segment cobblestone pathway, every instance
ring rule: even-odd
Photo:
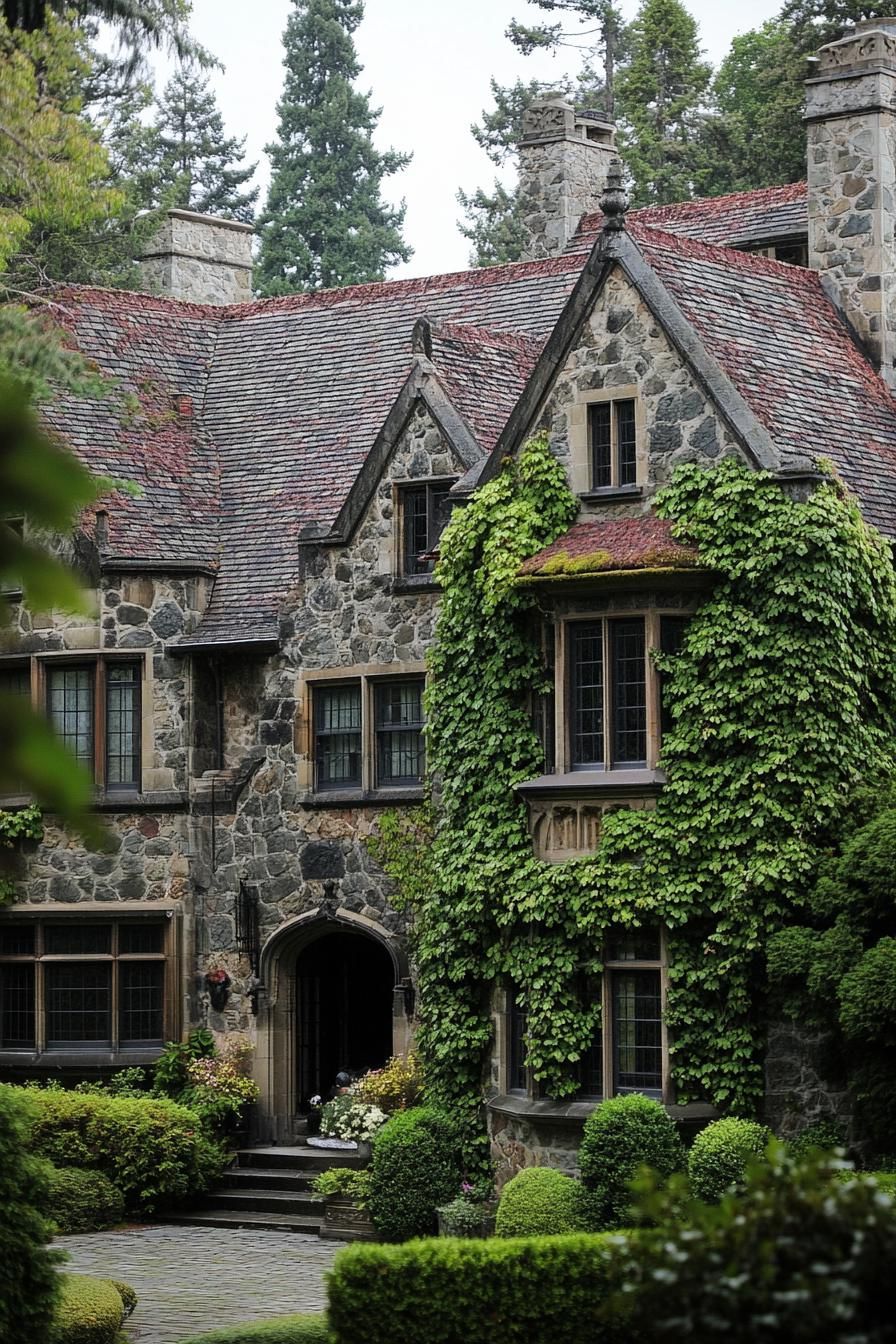
[[[325,1303],[324,1275],[342,1244],[299,1235],[262,1230],[231,1230],[154,1225],[113,1232],[59,1238],[55,1244],[69,1252],[68,1270],[123,1280],[134,1288],[140,1301],[125,1330],[133,1344],[177,1344],[186,1337],[227,1324],[324,1309]]]

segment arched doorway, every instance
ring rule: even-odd
[[[339,1071],[359,1074],[385,1064],[393,1051],[393,1006],[395,970],[392,958],[381,943],[359,932],[341,930],[328,932],[306,945],[296,958],[296,987],[297,1099],[299,1112],[307,1109],[311,1096],[328,1094]]]

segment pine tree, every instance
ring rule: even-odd
[[[256,278],[258,291],[265,296],[380,280],[388,269],[412,254],[401,234],[406,206],[392,208],[381,199],[382,180],[404,167],[411,157],[390,149],[379,153],[371,140],[381,112],[370,105],[370,95],[358,91],[353,84],[361,72],[352,36],[363,18],[363,0],[293,0],[294,10],[288,20],[284,38],[286,78],[278,109],[278,139],[269,148],[272,173],[267,203],[260,220],[260,246]]]
[[[699,165],[698,142],[702,109],[711,76],[711,66],[701,58],[697,23],[679,0],[642,0],[640,10],[630,29],[629,61],[616,80],[616,107],[620,125],[620,149],[633,182],[632,197],[634,204],[664,204],[686,199],[694,195]]]
[[[150,169],[155,178],[153,185],[154,204],[167,204],[245,222],[252,222],[258,189],[243,190],[254,174],[257,164],[240,167],[244,154],[245,140],[226,136],[222,117],[208,75],[203,75],[194,62],[182,62],[158,99],[153,128],[155,144],[150,143],[150,157],[156,158]]]

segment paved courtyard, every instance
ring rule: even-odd
[[[134,1288],[140,1301],[126,1328],[132,1344],[177,1344],[187,1337],[228,1324],[268,1318],[276,1315],[319,1311],[325,1307],[324,1274],[344,1243],[267,1230],[231,1230],[154,1225],[117,1231],[59,1238],[55,1244],[69,1252],[68,1270],[123,1280]]]

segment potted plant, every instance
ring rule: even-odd
[[[227,971],[222,966],[208,970],[205,976],[205,980],[212,1008],[218,1012],[222,1011],[226,1005],[229,995],[231,979]]]
[[[334,1146],[356,1146],[361,1156],[369,1156],[370,1143],[377,1130],[386,1122],[387,1116],[379,1107],[361,1102],[352,1092],[344,1092],[322,1106],[320,1121],[320,1133],[323,1139],[316,1141],[323,1147],[329,1142]]]
[[[370,1185],[370,1172],[341,1168],[333,1168],[320,1173],[313,1184],[313,1192],[325,1198],[324,1221],[320,1230],[320,1237],[350,1241],[376,1239],[375,1229],[367,1207]]]

